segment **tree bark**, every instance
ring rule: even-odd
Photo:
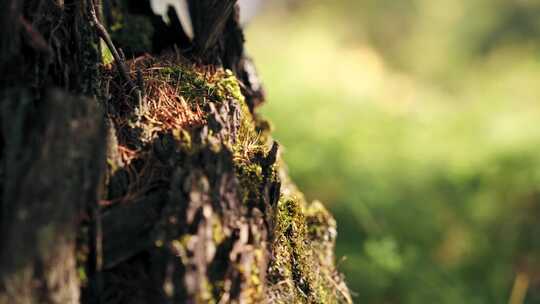
[[[307,203],[288,177],[279,155],[279,146],[271,137],[269,124],[257,114],[257,108],[264,100],[264,93],[251,61],[245,54],[243,33],[238,21],[238,10],[234,0],[205,0],[189,1],[195,36],[193,41],[187,39],[174,12],[170,12],[171,22],[167,24],[152,12],[148,1],[49,0],[2,0],[0,14],[0,104],[1,108],[0,225],[0,303],[346,303],[351,301],[346,285],[334,265],[333,248],[336,236],[335,221],[320,203]]]

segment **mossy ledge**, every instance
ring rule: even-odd
[[[178,55],[166,55],[158,58],[147,56],[128,62],[132,76],[145,79],[140,85],[144,95],[138,104],[126,93],[122,81],[115,75],[113,66],[104,67],[103,95],[109,123],[108,175],[103,184],[108,186],[102,201],[104,277],[105,299],[109,303],[133,303],[137,300],[172,302],[188,299],[194,303],[351,303],[350,297],[341,275],[336,271],[333,254],[336,231],[335,221],[320,203],[308,204],[287,177],[284,166],[279,159],[279,145],[271,138],[269,128],[257,127],[268,123],[252,115],[241,93],[241,86],[231,71],[190,64]],[[128,211],[132,216],[129,223],[114,223],[115,214]]]

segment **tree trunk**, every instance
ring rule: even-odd
[[[279,159],[279,146],[271,137],[269,124],[257,114],[257,108],[264,100],[264,93],[251,62],[244,52],[243,37],[234,0],[190,0],[195,37],[192,42],[183,31],[173,10],[168,24],[152,12],[148,1],[108,0],[2,0],[0,10],[0,131],[0,187],[2,193],[0,203],[0,303],[351,303],[347,288],[334,265],[333,247],[336,235],[336,222],[319,202],[308,204],[288,178],[284,165]]]

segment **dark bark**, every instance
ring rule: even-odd
[[[171,24],[165,24],[150,9],[148,1],[107,1],[103,4],[80,0],[4,0],[1,4],[0,52],[1,160],[0,174],[1,202],[0,303],[254,303],[265,302],[323,303],[350,302],[348,291],[334,265],[335,222],[320,204],[308,204],[289,180],[279,158],[279,145],[272,140],[268,124],[256,114],[256,109],[264,100],[264,93],[252,63],[245,53],[235,0],[204,0],[190,1],[195,33],[193,42],[186,38],[173,11]],[[98,39],[102,38],[114,56],[114,64],[104,64],[101,53],[107,53]]]
[[[94,99],[82,97],[97,94],[97,62],[99,58],[94,44],[93,33],[87,24],[82,2],[68,2],[64,5],[50,1],[10,1],[2,1],[0,71],[0,90],[2,159],[0,176],[2,185],[1,208],[0,303],[78,303],[80,295],[79,277],[76,266],[76,239],[79,235],[79,224],[97,200],[97,185],[103,168],[104,156],[103,116]]]
[[[26,90],[18,90],[2,96],[2,106],[3,136],[5,141],[3,172],[2,217],[2,252],[0,256],[1,284],[0,303],[76,303],[79,298],[79,279],[76,269],[75,242],[78,232],[78,224],[82,219],[86,207],[97,200],[96,187],[99,179],[104,153],[103,115],[92,100],[71,96],[56,90],[50,91],[38,107],[34,106],[31,96]]]

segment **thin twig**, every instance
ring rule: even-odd
[[[125,80],[129,86],[131,91],[135,93],[135,96],[140,96],[139,90],[133,82],[130,77],[129,72],[124,59],[121,57],[110,36],[106,29],[99,20],[97,15],[94,0],[88,1],[89,5],[89,15],[91,19],[90,21],[96,30],[100,38],[103,39],[107,46],[111,52],[117,64],[116,64],[120,74]]]

